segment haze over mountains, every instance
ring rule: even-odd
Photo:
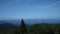
[[[59,23],[60,25],[60,19],[24,19],[24,20],[26,24],[30,24],[31,26],[31,24],[42,23],[54,24],[58,24]],[[15,25],[20,25],[20,21],[22,20],[17,19],[15,20],[0,20],[0,24],[9,23]]]

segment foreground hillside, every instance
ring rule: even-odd
[[[22,18],[20,25],[20,26],[13,25],[8,23],[0,24],[0,34],[60,34],[60,24],[52,24],[44,23],[38,24],[40,23],[36,24],[38,23],[31,25],[26,25],[23,19]]]
[[[5,24],[0,24],[0,34],[5,34],[9,31],[11,31],[9,30],[16,27],[17,26],[7,23],[3,23]]]
[[[45,23],[41,24],[28,25],[25,27],[27,28],[25,34],[42,34],[43,33],[44,34],[44,32],[49,32],[47,31],[51,30],[56,34],[58,34],[60,29],[60,24],[43,24]],[[14,34],[21,29],[18,28],[20,27],[17,27],[13,25],[5,23],[6,24],[0,24],[0,34]]]

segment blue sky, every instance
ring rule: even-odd
[[[50,19],[53,18],[58,18],[59,20],[60,16],[60,0],[0,0],[0,19],[18,19],[23,18],[28,19],[33,18],[37,19],[36,18],[38,19],[43,18],[45,19],[46,18]]]

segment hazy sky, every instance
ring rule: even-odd
[[[18,19],[22,18],[23,15],[23,18],[27,18],[25,19],[30,18],[60,18],[60,0],[0,0],[0,19]]]

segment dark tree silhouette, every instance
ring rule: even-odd
[[[22,18],[20,26],[21,32],[23,34],[26,32],[26,25],[23,19]]]
[[[20,26],[18,30],[16,30],[15,34],[24,34],[26,31],[26,25],[23,19],[22,18]]]

